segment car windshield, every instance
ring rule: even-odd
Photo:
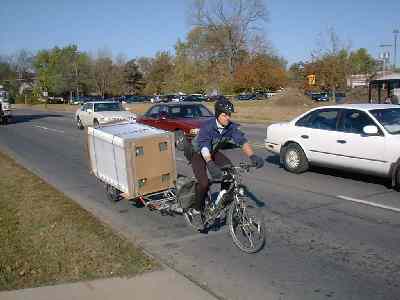
[[[207,117],[211,117],[213,116],[211,112],[204,106],[200,105],[179,105],[175,106],[172,106],[168,108],[168,115],[172,118],[194,118]]]
[[[94,111],[96,112],[105,111],[120,111],[122,110],[121,106],[119,102],[106,102],[102,103],[95,103],[94,107]]]
[[[390,108],[386,109],[382,109],[370,110],[370,112],[379,122],[390,134],[400,134],[400,108]]]

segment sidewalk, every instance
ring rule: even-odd
[[[5,292],[0,292],[0,300],[62,300],[95,300],[132,300],[136,299],[145,300],[178,300],[182,299],[199,300],[217,300],[215,297],[186,278],[171,269],[167,269],[147,273],[130,278],[119,278],[103,279],[92,281],[72,283],[54,286],[50,286]]]

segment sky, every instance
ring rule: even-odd
[[[114,57],[121,54],[129,59],[144,56],[151,57],[161,50],[167,50],[173,53],[174,45],[178,39],[185,40],[187,34],[190,30],[187,14],[189,0],[64,0],[0,0],[0,55],[10,55],[21,49],[26,49],[34,53],[38,50],[77,44],[80,50],[95,54],[100,50],[111,52]],[[265,0],[269,15],[269,21],[263,25],[262,31],[277,53],[288,61],[289,65],[296,62],[309,60],[313,50],[320,48],[321,37],[326,37],[328,31],[331,27],[345,45],[350,45],[352,49],[365,48],[376,58],[383,49],[393,52],[393,48],[381,48],[380,44],[394,44],[393,29],[400,29],[400,0],[375,1],[371,0],[336,0],[332,1],[322,0],[318,1],[306,0]],[[397,44],[397,61],[400,65],[400,34]]]

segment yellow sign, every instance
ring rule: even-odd
[[[310,85],[315,85],[316,76],[313,74],[307,76],[309,86]]]

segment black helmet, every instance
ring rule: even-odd
[[[221,113],[225,113],[229,115],[235,112],[234,110],[234,106],[229,100],[225,99],[221,99],[217,101],[216,100],[214,109],[215,111],[215,115],[218,119],[218,117]]]

